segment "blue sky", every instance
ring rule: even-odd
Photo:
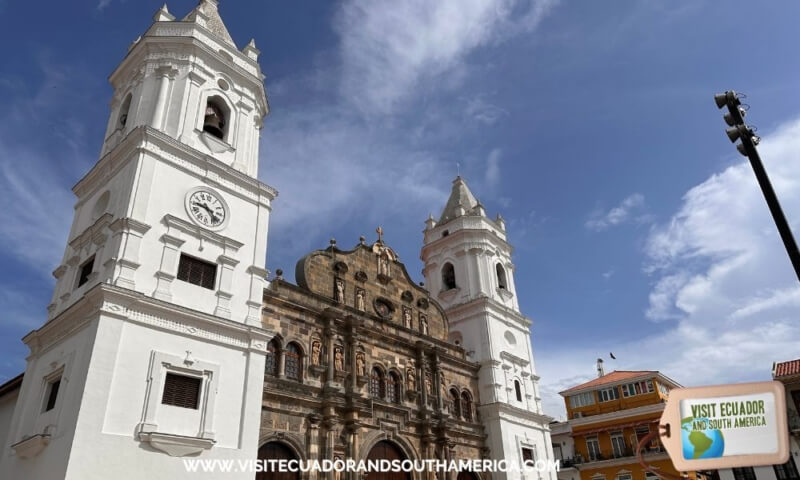
[[[503,213],[515,251],[515,278],[523,312],[533,319],[533,341],[547,414],[560,416],[563,408],[555,392],[592,377],[596,357],[605,356],[607,369],[658,369],[687,386],[768,378],[772,361],[800,357],[800,291],[748,165],[724,136],[722,119],[711,96],[731,87],[747,93],[752,108],[748,120],[759,127],[762,155],[793,227],[800,223],[800,107],[796,23],[800,10],[798,2],[689,1],[560,2],[556,0],[434,1],[243,2],[222,1],[221,14],[239,47],[255,37],[272,110],[262,134],[260,178],[280,191],[271,222],[268,268],[291,272],[297,259],[335,237],[341,247],[357,244],[360,234],[372,239],[379,223],[414,277],[421,280],[419,254],[425,217],[440,214],[458,168],[491,215]],[[71,186],[97,161],[111,94],[106,78],[124,55],[129,44],[147,28],[161,1],[0,2],[0,94],[6,99],[0,115],[0,278],[0,382],[22,371],[27,350],[19,338],[42,323],[72,214]],[[176,0],[167,6],[179,18],[195,6],[195,0]]]

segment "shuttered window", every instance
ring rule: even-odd
[[[162,399],[162,404],[170,405],[197,410],[198,406],[201,386],[201,379],[199,378],[185,376],[171,373],[167,373],[165,381]]]
[[[213,263],[207,262],[181,253],[178,270],[177,279],[209,289],[214,289],[217,269],[217,265]]]

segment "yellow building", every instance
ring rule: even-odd
[[[657,480],[657,476],[645,471],[640,465],[635,455],[635,449],[640,439],[657,427],[670,390],[681,386],[657,371],[616,371],[603,375],[601,364],[598,364],[599,377],[561,392],[565,400],[574,446],[575,455],[574,464],[580,473],[580,480]],[[665,473],[678,474],[659,441],[649,442],[643,457],[648,464]],[[703,475],[692,474],[688,476],[693,479],[703,479]]]

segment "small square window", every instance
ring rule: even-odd
[[[207,262],[181,253],[177,275],[177,279],[212,290],[214,289],[217,269],[217,265],[213,263]]]
[[[57,401],[60,385],[61,377],[56,378],[56,379],[48,381],[46,390],[45,395],[45,403],[43,411],[46,412],[52,410],[55,406]]]
[[[198,409],[199,399],[202,379],[183,375],[167,373],[165,378],[164,389],[162,397],[162,404],[192,409]]]
[[[533,462],[534,460],[534,452],[532,448],[527,448],[523,447],[522,450],[522,456],[523,462]]]
[[[77,286],[79,287],[83,285],[88,282],[90,276],[93,271],[95,257],[91,256],[87,261],[82,264],[80,268]]]

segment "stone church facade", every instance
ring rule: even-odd
[[[262,444],[275,440],[290,443],[299,457],[366,459],[377,442],[391,440],[407,459],[478,459],[487,457],[484,429],[476,405],[479,365],[467,359],[463,348],[448,341],[449,328],[446,314],[424,288],[414,283],[390,247],[380,240],[369,246],[363,240],[351,250],[343,251],[334,246],[311,253],[298,262],[295,274],[297,286],[277,277],[264,292],[263,326],[277,334],[270,343],[267,361],[261,429]]]
[[[511,253],[502,217],[489,218],[462,178],[456,178],[440,219],[427,219],[421,252],[425,284],[416,284],[378,230],[375,243],[362,239],[348,251],[333,244],[299,259],[292,284],[278,271],[272,279],[265,268],[269,219],[277,191],[257,179],[260,135],[269,107],[254,40],[238,49],[220,16],[217,0],[203,0],[181,20],[162,7],[110,77],[113,93],[100,159],[75,186],[75,214],[43,325],[22,338],[30,350],[24,374],[0,387],[0,479],[197,478],[183,460],[248,462],[257,459],[374,459],[505,460],[511,464],[553,458],[547,416],[543,414],[530,337],[531,321],[520,313]],[[485,473],[463,471],[448,473],[370,473],[365,480],[488,480],[556,478],[555,472]],[[362,474],[252,472],[243,468],[217,476],[228,479],[319,480],[363,480]]]

